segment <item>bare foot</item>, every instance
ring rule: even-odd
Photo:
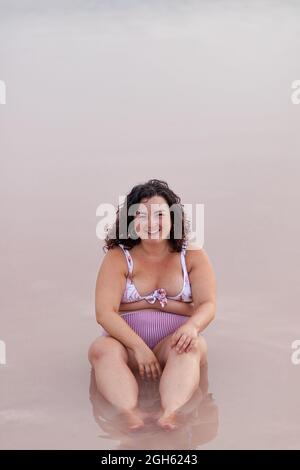
[[[175,430],[177,429],[179,424],[178,421],[178,417],[176,412],[175,411],[173,412],[168,412],[163,413],[161,417],[159,418],[157,422],[159,426],[163,429],[168,431]]]
[[[133,410],[127,411],[123,411],[118,415],[122,418],[121,419],[125,424],[127,430],[130,431],[137,431],[143,428],[144,426],[144,422],[143,418],[145,417],[144,414],[141,410],[135,409]]]

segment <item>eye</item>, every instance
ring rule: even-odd
[[[138,218],[145,218],[146,214],[140,213],[141,212],[136,212],[135,217]]]

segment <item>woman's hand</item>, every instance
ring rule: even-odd
[[[184,324],[175,331],[171,339],[171,348],[176,348],[176,350],[179,354],[183,352],[187,352],[191,350],[196,343],[198,335],[198,331],[196,327],[191,323],[187,322]]]
[[[152,378],[156,380],[160,377],[162,372],[160,364],[157,358],[153,352],[146,344],[142,344],[133,349],[134,356],[138,364],[139,372],[142,379],[144,378],[146,374],[149,379]]]

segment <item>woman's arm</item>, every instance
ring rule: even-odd
[[[127,347],[133,350],[138,347],[146,344],[143,340],[128,324],[118,313],[122,294],[125,287],[126,280],[127,266],[123,253],[121,253],[121,248],[116,247],[108,251],[105,255],[98,273],[95,292],[95,306],[96,320],[110,335],[114,337]]]
[[[192,294],[194,305],[194,311],[188,321],[188,323],[195,325],[199,333],[205,329],[215,316],[216,306],[216,281],[212,265],[206,252],[202,249],[192,249],[187,251],[188,262],[191,268],[189,274],[191,284]]]

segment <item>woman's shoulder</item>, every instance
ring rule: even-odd
[[[187,241],[185,245],[186,246],[186,250],[188,251],[193,250],[191,251],[195,250],[199,250],[203,249],[203,247],[199,242]]]
[[[125,272],[127,272],[127,264],[122,247],[118,245],[115,245],[110,248],[106,250],[104,256],[102,260],[102,265],[109,265],[113,266],[116,270],[121,270]]]
[[[193,267],[198,265],[201,263],[205,262],[209,262],[209,258],[207,253],[204,249],[202,245],[200,243],[188,241],[186,248],[186,263],[188,271],[190,272]]]
[[[195,256],[203,255],[205,252],[203,247],[200,243],[196,242],[188,241],[186,244],[186,249],[185,247],[186,252],[186,256],[191,258]]]

